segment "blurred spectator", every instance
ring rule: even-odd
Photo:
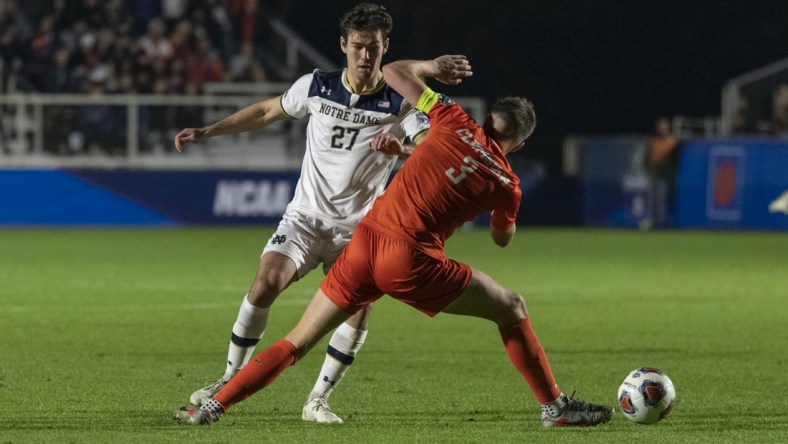
[[[177,93],[181,94],[185,93],[186,85],[186,64],[184,58],[174,58],[169,68],[169,73],[166,79],[167,88],[166,89],[168,93]]]
[[[75,113],[72,107],[44,107],[44,129],[44,147],[59,154],[66,154],[70,152],[66,143],[69,132],[70,133]],[[53,58],[53,64],[45,73],[42,91],[49,93],[65,93],[74,89],[72,82],[71,72],[68,66],[70,55],[68,48],[58,48],[55,52]]]
[[[673,134],[670,121],[665,117],[659,117],[654,124],[654,132],[648,139],[645,163],[647,170],[654,175],[663,176],[669,176],[676,170],[676,150],[678,143],[677,137]]]
[[[655,121],[653,134],[648,138],[647,143],[644,164],[649,177],[650,209],[652,226],[656,228],[664,228],[669,226],[675,186],[675,178],[678,168],[678,139],[672,131],[669,119],[665,117],[660,117]]]
[[[255,31],[256,17],[259,5],[259,0],[227,0],[227,9],[232,21],[232,27],[235,31],[237,40],[243,44],[248,43],[252,43],[255,36]]]
[[[176,23],[183,18],[187,11],[189,4],[189,0],[162,0],[161,4],[162,12],[162,17],[166,24],[168,29],[173,29]]]
[[[218,82],[224,80],[224,65],[219,55],[207,37],[199,37],[197,41],[197,50],[186,59],[186,65],[187,85],[193,85],[197,86],[196,92],[200,93],[202,84],[209,82]]]
[[[190,21],[186,20],[181,20],[176,26],[170,36],[170,42],[174,53],[179,57],[183,57],[188,52],[193,50],[195,45],[194,40],[193,27]]]
[[[149,22],[159,17],[162,15],[162,0],[124,0],[125,9],[133,19],[135,24],[135,28],[133,32],[138,35],[144,32]]]
[[[107,24],[108,22],[107,6],[105,3],[111,4],[113,2],[100,2],[97,0],[74,0],[65,2],[68,5],[73,5],[72,13],[74,18],[81,21],[84,21],[90,29],[97,29]]]
[[[205,19],[199,25],[206,30],[208,37],[221,54],[229,55],[237,52],[238,48],[237,40],[235,38],[233,24],[230,19],[224,4],[224,0],[207,0],[206,9],[210,12],[203,17],[202,15],[195,15],[195,19],[201,18]]]
[[[139,43],[150,61],[167,61],[173,56],[173,49],[171,43],[165,36],[165,24],[163,20],[159,19],[153,19],[148,25],[147,34],[140,39]]]
[[[7,83],[12,72],[20,72],[24,56],[26,53],[27,45],[32,36],[32,28],[21,9],[19,8],[16,0],[5,0],[0,5],[0,58],[2,58],[3,70],[3,78],[1,79],[0,90],[7,91]]]
[[[82,145],[71,147],[77,151],[95,153],[102,151],[113,154],[124,148],[125,140],[125,132],[121,131],[125,124],[125,108],[111,105],[87,105],[80,108],[76,115],[76,131],[81,134]],[[107,82],[110,77],[110,70],[104,65],[99,65],[90,71],[88,79],[87,93],[92,96],[100,96],[106,93]]]
[[[774,132],[781,137],[788,137],[788,84],[781,84],[775,91],[773,98],[773,112],[772,116]]]
[[[176,112],[174,116],[174,128],[184,128],[197,122],[197,125],[203,125],[203,108],[194,106],[175,107]],[[190,95],[199,93],[199,85],[189,83],[185,85],[185,93]]]
[[[756,132],[756,124],[751,114],[749,103],[748,99],[740,93],[738,98],[732,125],[732,132],[735,134],[750,134]]]
[[[145,94],[151,94],[155,80],[153,76],[153,72],[148,65],[143,66],[138,66],[133,73],[134,85],[134,89],[136,93]]]
[[[77,92],[83,92],[87,89],[85,83],[90,72],[94,70],[101,62],[99,55],[96,51],[96,36],[91,32],[84,32],[79,38],[77,49],[71,55],[69,62],[69,66],[72,72],[72,79],[76,82],[77,88]]]
[[[40,91],[46,89],[46,81],[47,73],[50,69],[50,64],[53,59],[55,52],[54,17],[49,14],[41,19],[34,37],[30,45],[27,62],[23,71],[34,88]]]
[[[17,0],[18,6],[23,12],[26,18],[36,24],[40,19],[46,15],[51,15],[54,13],[56,4],[61,2],[63,0],[49,0],[21,1]],[[0,0],[0,4],[4,3],[4,0]]]
[[[68,64],[71,54],[67,48],[60,48],[55,51],[53,58],[53,64],[47,69],[45,77],[43,91],[50,93],[65,93],[73,90],[74,86],[72,83],[71,69],[70,71]]]
[[[141,128],[141,137],[142,147],[144,151],[148,151],[163,152],[167,143],[170,139],[168,131],[175,127],[173,123],[177,107],[152,106],[150,107],[140,107],[140,111],[148,114],[146,115],[141,115],[140,121],[143,122],[146,118],[149,123],[146,123],[143,131]],[[167,95],[169,92],[169,86],[166,78],[157,78],[154,83],[153,88],[153,93],[159,95]]]
[[[226,81],[235,82],[264,82],[266,79],[266,73],[261,63],[255,59],[254,48],[252,42],[246,42],[242,44],[240,52],[230,59]]]

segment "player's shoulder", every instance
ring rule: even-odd
[[[321,69],[317,69],[312,72],[312,88],[315,88],[325,93],[327,90],[336,91],[343,89],[342,84],[342,74],[344,70],[339,69],[332,71],[325,71]]]
[[[342,83],[342,79],[344,70],[340,69],[331,71],[317,69],[312,72],[308,93],[308,97],[321,97],[337,103],[343,103],[347,101],[348,92]]]
[[[424,101],[423,104],[420,100],[418,109],[422,112],[428,115],[433,126],[441,125],[474,131],[479,128],[479,124],[458,104],[450,97],[444,94],[440,94],[436,94]]]
[[[344,70],[340,69],[328,71],[327,70],[315,69],[312,73],[313,79],[327,84],[340,83],[341,85],[341,81]]]
[[[396,104],[396,107],[399,108],[403,106],[410,106],[405,100],[403,96],[386,83],[381,90],[381,94],[382,98],[389,101],[393,104]]]
[[[402,115],[404,111],[411,108],[404,99],[405,98],[387,84],[383,82],[378,89],[371,93],[362,95],[356,105],[358,109],[365,111],[395,115]]]

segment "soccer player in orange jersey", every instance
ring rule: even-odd
[[[451,99],[430,89],[420,78],[428,75],[446,84],[456,84],[473,74],[465,56],[448,55],[425,61],[407,60],[391,63],[383,68],[386,82],[430,118],[431,130],[357,228],[350,242],[326,277],[295,328],[256,357],[219,391],[211,401],[199,408],[185,407],[176,412],[175,420],[191,424],[212,424],[231,406],[270,384],[285,369],[298,361],[327,333],[354,313],[386,294],[434,317],[439,312],[479,317],[496,322],[510,360],[526,380],[541,406],[541,418],[544,426],[591,426],[609,421],[613,413],[612,407],[587,403],[564,395],[556,384],[543,349],[533,330],[522,296],[503,287],[481,271],[445,257],[444,243],[457,227],[481,213],[491,211],[491,231],[493,242],[505,247],[516,233],[515,219],[520,201],[519,180],[505,156],[521,148],[534,129],[536,119],[532,105],[523,98],[509,97],[497,101],[481,127]],[[380,147],[401,143],[393,137],[381,135],[372,143]]]

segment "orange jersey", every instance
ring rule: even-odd
[[[504,154],[496,142],[486,136],[482,128],[458,105],[449,98],[427,89],[422,95],[416,108],[429,116],[431,128],[426,137],[397,174],[383,195],[377,199],[362,222],[376,230],[407,241],[433,257],[442,258],[444,243],[457,227],[485,212],[492,211],[492,225],[499,229],[505,229],[514,224],[520,201],[519,178],[512,170]]]

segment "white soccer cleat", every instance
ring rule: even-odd
[[[302,418],[304,421],[308,421],[326,424],[342,424],[343,420],[331,411],[326,398],[320,397],[315,397],[307,401],[302,410]]]
[[[198,390],[191,394],[190,399],[190,403],[196,406],[200,406],[206,403],[212,399],[221,389],[228,381],[226,381],[221,378],[216,381]]]
[[[219,420],[223,413],[223,409],[217,401],[213,400],[209,400],[200,407],[189,406],[180,408],[174,413],[173,420],[180,424],[191,425],[211,425]]]
[[[541,419],[544,427],[563,427],[567,426],[582,427],[595,426],[610,421],[613,415],[614,411],[612,407],[584,402],[562,394],[557,403],[561,406],[542,406]]]

